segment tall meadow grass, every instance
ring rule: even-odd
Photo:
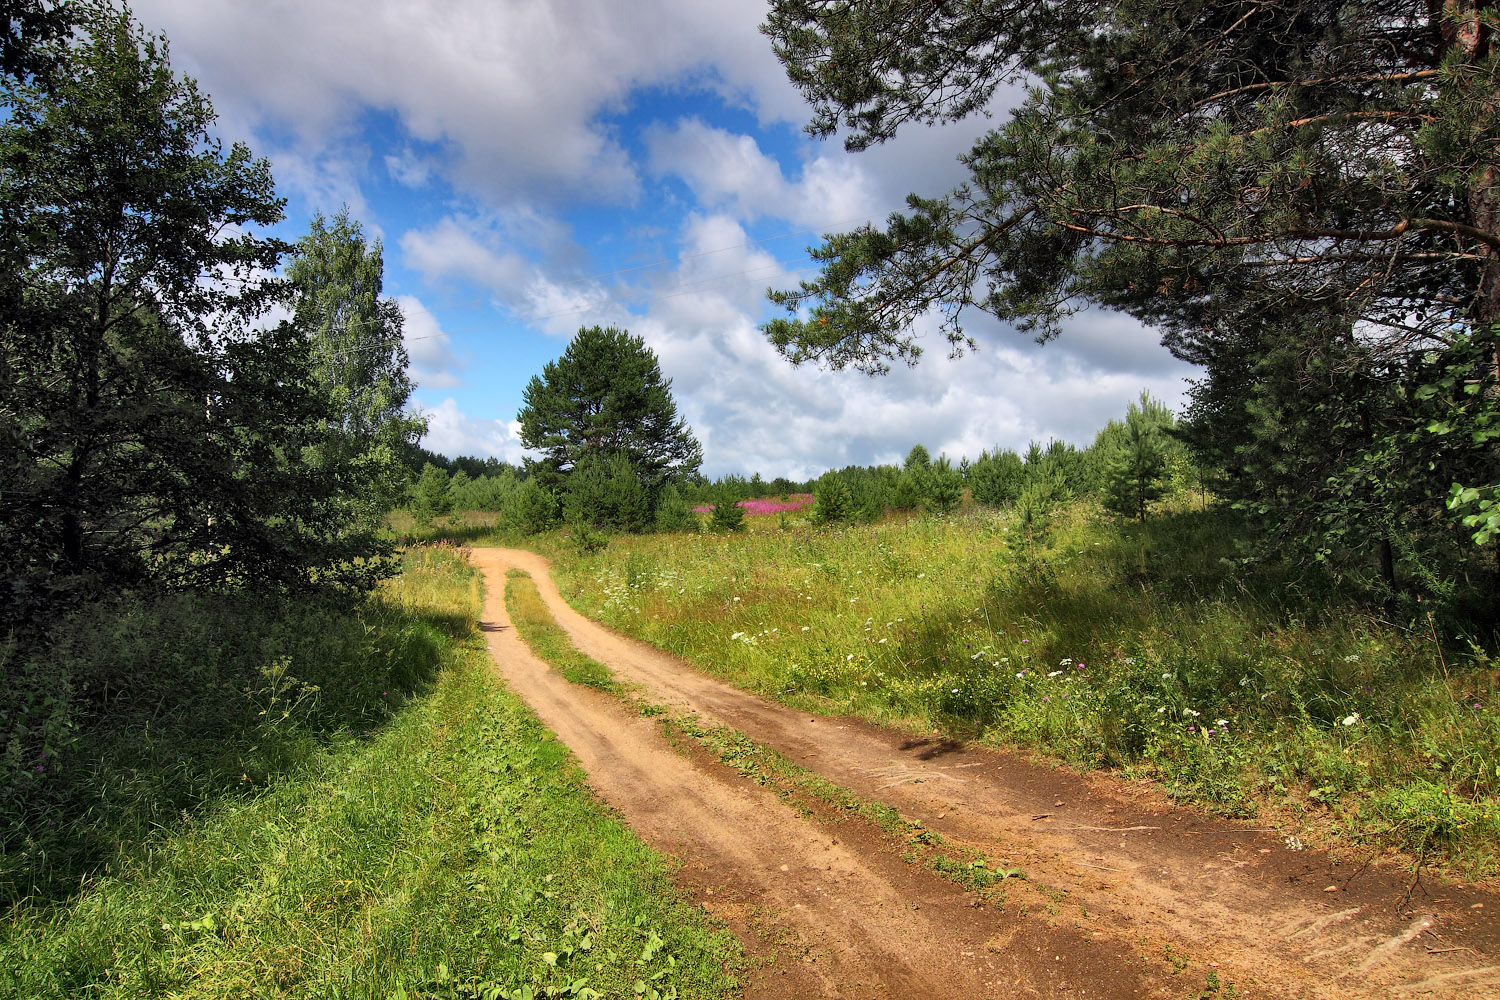
[[[401,576],[358,606],[278,607],[187,599],[97,613],[58,654],[94,658],[74,663],[79,689],[116,700],[60,754],[59,768],[33,789],[38,800],[7,820],[4,921],[0,923],[0,997],[314,997],[723,996],[733,992],[737,947],[676,895],[664,863],[597,804],[568,753],[498,681],[477,626],[481,579],[452,545],[408,551]],[[175,681],[132,685],[131,674],[163,659],[173,664]]]
[[[1431,621],[1388,622],[1378,610],[1352,604],[1318,576],[1242,567],[1232,542],[1238,527],[1228,513],[1181,510],[1139,525],[1114,523],[1089,504],[1077,504],[1031,536],[1013,514],[971,509],[948,518],[919,517],[851,527],[815,528],[800,520],[753,518],[751,530],[740,536],[691,535],[619,537],[597,555],[549,544],[567,598],[587,614],[674,652],[737,684],[793,704],[926,730],[935,728],[1087,768],[1107,767],[1164,781],[1172,794],[1236,817],[1268,812],[1302,833],[1372,843],[1444,862],[1469,875],[1494,875],[1500,862],[1500,675],[1484,648],[1440,639]]]

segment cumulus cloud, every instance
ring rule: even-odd
[[[458,0],[436,5],[420,0],[268,0],[256,4],[175,0],[136,0],[136,17],[176,42],[179,66],[201,80],[227,116],[267,131],[288,129],[308,145],[325,146],[329,136],[350,131],[370,108],[393,116],[404,132],[422,143],[443,143],[451,152],[438,166],[455,186],[501,204],[546,193],[608,201],[632,196],[639,186],[635,169],[608,120],[638,88],[690,85],[709,90],[752,109],[764,120],[803,117],[803,107],[756,28],[764,8],[734,0],[664,0],[646,5],[586,0]]]
[[[399,244],[405,265],[422,275],[429,283],[438,284],[454,279],[463,279],[494,292],[512,291],[523,287],[534,275],[535,267],[527,258],[513,251],[500,251],[492,236],[482,226],[449,216],[426,229],[410,229],[400,237]]]
[[[645,131],[649,166],[655,174],[679,176],[692,190],[703,208],[725,208],[743,220],[771,216],[814,227],[854,224],[876,214],[882,207],[876,199],[876,184],[855,159],[844,155],[818,156],[804,164],[798,180],[787,179],[777,161],[763,152],[753,136],[732,133],[694,118],[683,118],[670,127],[657,122]]]
[[[403,338],[412,370],[412,378],[422,387],[432,389],[449,388],[464,384],[458,373],[463,366],[453,350],[450,336],[442,330],[440,323],[416,296],[400,295],[395,298],[403,313]]]
[[[756,28],[765,6],[732,0],[660,0],[638,5],[591,0],[447,0],[442,5],[414,0],[134,0],[137,18],[172,38],[174,63],[213,94],[225,136],[257,136],[256,151],[271,156],[279,183],[329,211],[346,202],[375,234],[381,202],[369,203],[360,186],[378,171],[409,190],[398,216],[413,220],[394,242],[409,273],[432,288],[468,283],[540,334],[565,336],[587,322],[625,326],[658,351],[681,408],[706,446],[708,472],[749,471],[803,477],[846,464],[899,460],[916,441],[954,457],[1055,438],[1083,443],[1143,388],[1177,404],[1188,369],[1161,350],[1153,332],[1124,317],[1096,310],[1076,316],[1059,341],[1042,349],[998,323],[974,322],[981,351],[950,363],[934,330],[922,366],[873,381],[856,373],[790,368],[755,328],[765,316],[764,288],[793,286],[806,264],[788,242],[754,244],[746,227],[841,228],[900,208],[907,193],[940,194],[964,180],[958,158],[991,123],[978,119],[935,128],[907,128],[894,142],[848,155],[837,141],[797,147],[788,156],[768,127],[798,126],[809,114]],[[459,347],[421,298],[401,295],[412,363],[424,390],[456,390],[430,410],[429,448],[519,460],[521,452],[511,421],[472,416],[504,395],[503,386],[466,396]],[[661,225],[673,264],[596,277],[569,223],[602,206],[640,208],[647,185],[678,191],[677,178],[692,198],[630,223]],[[669,111],[639,134],[640,96],[706,92],[752,114],[760,133],[747,135],[744,115],[733,125]],[[1004,91],[990,105],[1002,114],[1016,92]]]
[[[423,412],[428,422],[428,430],[421,444],[426,448],[449,456],[468,455],[480,457],[495,457],[513,464],[521,463],[524,452],[519,440],[519,425],[513,421],[472,417],[461,411],[456,401],[449,396],[436,406]]]
[[[435,171],[435,164],[431,158],[418,153],[408,146],[399,153],[384,156],[384,163],[390,176],[404,186],[415,189],[425,187],[431,180]]]

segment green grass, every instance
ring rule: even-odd
[[[0,929],[0,997],[425,997],[638,996],[722,997],[736,992],[731,970],[740,957],[732,939],[679,899],[663,862],[595,801],[568,753],[498,681],[475,626],[480,580],[457,551],[449,548],[412,552],[403,575],[350,622],[325,610],[321,634],[309,636],[310,618],[292,615],[293,633],[267,623],[262,632],[281,636],[280,679],[216,697],[226,709],[218,720],[158,712],[150,741],[161,753],[141,758],[134,773],[117,772],[126,748],[146,747],[142,733],[89,733],[72,752],[110,762],[112,779],[77,765],[67,775],[80,799],[102,786],[121,789],[112,807],[80,808],[64,795],[52,803],[75,833],[94,823],[96,844],[114,837],[113,849],[69,856],[70,889],[58,870],[38,875],[45,842],[34,837],[6,855],[12,885],[30,889],[11,901]],[[220,763],[184,765],[188,778],[172,769],[173,748],[207,751],[196,730],[218,730]],[[298,641],[345,656],[315,667]],[[268,765],[256,774],[218,775],[235,759]],[[346,630],[365,642],[327,645]],[[319,689],[284,678],[318,675]],[[216,699],[191,700],[205,711]]]
[[[590,616],[681,655],[737,685],[807,708],[949,733],[1031,751],[1083,768],[1107,767],[1160,778],[1174,795],[1236,817],[1259,813],[1317,841],[1363,842],[1406,851],[1473,877],[1500,871],[1500,674],[1484,649],[1437,642],[1429,622],[1386,623],[1378,612],[1349,602],[1316,577],[1241,568],[1232,542],[1237,526],[1228,514],[1181,512],[1159,516],[1144,526],[1114,524],[1086,504],[1063,510],[1045,536],[1028,544],[1011,515],[986,511],[831,529],[761,518],[742,536],[695,535],[618,537],[598,555],[575,551],[553,538],[542,546],[554,559],[565,597]]]

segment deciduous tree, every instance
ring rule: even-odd
[[[407,371],[407,356],[403,342],[403,315],[397,302],[383,293],[383,253],[380,241],[368,242],[361,225],[345,208],[331,219],[315,216],[308,234],[300,240],[286,269],[288,296],[297,323],[313,340],[313,375],[330,398],[331,410],[319,456],[322,461],[356,466],[356,481],[364,485],[349,516],[367,521],[381,517],[398,502],[407,481],[402,458],[425,430],[423,420],[405,411],[413,386]]]
[[[54,615],[68,597],[132,585],[152,588],[229,585],[296,586],[362,572],[372,539],[341,524],[344,471],[316,468],[301,460],[327,416],[326,398],[308,376],[308,340],[293,323],[266,326],[260,319],[280,292],[272,273],[286,247],[256,232],[283,217],[268,165],[237,143],[227,149],[213,135],[214,109],[192,82],[171,72],[164,41],[138,30],[125,15],[106,11],[87,24],[87,32],[59,48],[49,80],[8,78],[0,95],[7,109],[0,131],[0,555],[13,585],[0,607],[0,626]]]

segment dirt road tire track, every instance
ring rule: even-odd
[[[1403,906],[1410,875],[1374,867],[1336,866],[1321,852],[1288,850],[1279,837],[1162,803],[1159,796],[1103,775],[1080,776],[945,741],[921,738],[852,720],[809,716],[734,688],[653,647],[618,635],[579,614],[561,598],[544,557],[520,550],[477,549],[473,557],[487,579],[486,622],[503,622],[503,573],[512,565],[530,573],[544,602],[579,649],[647,691],[651,699],[734,729],[865,798],[882,801],[956,841],[1009,859],[1064,904],[1050,918],[1005,916],[953,905],[951,886],[890,869],[892,859],[870,845],[853,851],[753,786],[726,793],[734,780],[701,761],[695,767],[668,749],[644,720],[629,720],[611,699],[572,686],[534,659],[506,627],[489,633],[501,671],[578,755],[596,787],[650,843],[683,858],[688,870],[735,864],[741,893],[760,894],[804,936],[844,940],[817,975],[816,993],[789,991],[788,996],[1012,996],[1177,994],[1194,989],[1189,980],[1164,990],[1149,957],[1190,956],[1200,985],[1204,967],[1251,996],[1319,997],[1500,996],[1500,894],[1475,888],[1422,886]],[[894,888],[947,909],[941,924],[896,921]],[[789,878],[780,851],[810,872],[827,855],[822,881]],[[883,900],[888,905],[867,913],[860,905],[825,905],[835,896],[842,901]],[[1037,961],[1043,949],[1057,952],[1050,967]],[[716,823],[694,828],[703,814]]]
[[[618,699],[571,684],[535,657],[516,635],[503,605],[504,581],[511,553],[477,549],[472,560],[485,573],[486,593],[482,625],[499,672],[578,758],[593,787],[649,844],[680,859],[709,909],[728,919],[745,940],[753,937],[755,922],[783,945],[773,964],[757,969],[748,995],[761,997],[962,998],[1037,995],[1033,990],[1015,991],[1015,980],[1056,980],[1056,971],[1040,976],[1002,960],[985,946],[996,930],[995,916],[977,911],[961,889],[936,877],[917,877],[898,859],[851,848],[758,787],[707,761],[691,759],[673,750],[650,719],[630,714]],[[1122,991],[1089,990],[1086,995],[1129,997],[1147,995],[1127,985]],[[750,951],[771,958],[766,947],[750,939]]]

